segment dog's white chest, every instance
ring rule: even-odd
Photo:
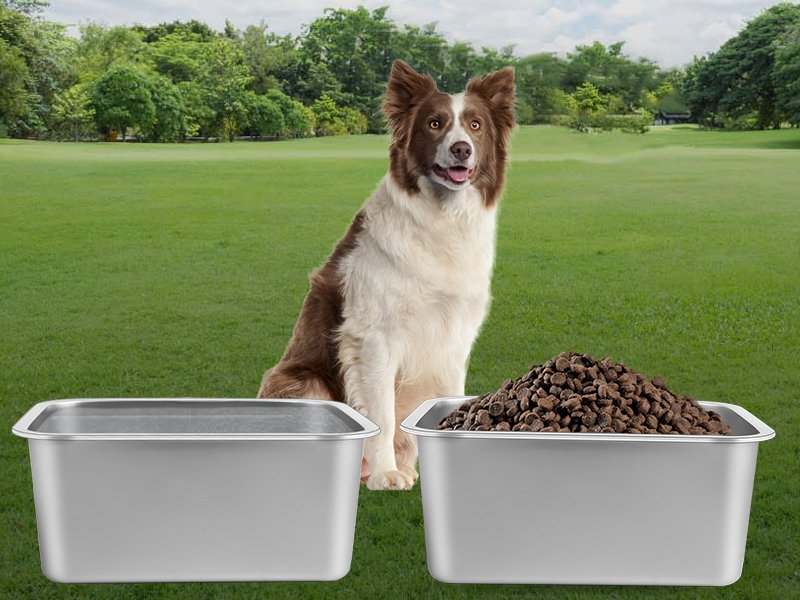
[[[365,206],[365,228],[354,251],[342,263],[342,278],[345,295],[344,327],[349,330],[366,328],[382,330],[401,346],[408,345],[418,349],[427,345],[470,347],[488,310],[495,241],[495,210],[483,208],[477,192],[466,192],[448,205],[437,205],[428,198],[410,197],[392,185],[388,176]]]

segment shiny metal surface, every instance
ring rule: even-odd
[[[728,585],[741,577],[758,443],[774,436],[772,429],[740,407],[701,401],[703,408],[715,410],[733,427],[733,436],[664,436],[660,435],[434,431],[433,427],[466,398],[446,398],[426,401],[401,424],[403,430],[417,435],[429,573],[439,580],[455,583],[622,584],[643,585]]]
[[[152,400],[77,400],[40,403],[16,424],[13,431],[29,440],[42,569],[51,580],[67,582],[329,580],[341,578],[350,570],[363,440],[379,431],[377,427],[344,404],[317,401],[223,400]]]

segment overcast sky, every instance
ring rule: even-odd
[[[575,46],[597,40],[607,43],[625,41],[625,53],[632,57],[646,56],[667,67],[684,65],[697,56],[713,51],[742,28],[744,24],[778,1],[764,2],[745,0],[567,0],[557,2],[549,0],[452,0],[356,1],[338,0],[154,0],[53,0],[45,15],[48,19],[75,25],[90,22],[98,22],[110,25],[139,23],[149,25],[177,20],[198,19],[221,31],[227,17],[239,28],[265,21],[272,32],[299,35],[303,26],[322,14],[326,7],[348,8],[390,6],[388,17],[397,24],[410,23],[421,25],[433,22],[448,41],[469,41],[476,47],[487,46],[498,48],[511,44],[516,45],[515,54],[519,56],[541,52],[554,52],[562,55],[573,50]]]

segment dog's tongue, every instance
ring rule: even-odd
[[[469,170],[465,168],[448,168],[447,173],[450,179],[456,182],[461,183],[467,180],[469,175]]]

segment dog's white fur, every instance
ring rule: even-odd
[[[343,369],[347,402],[378,424],[382,434],[367,440],[365,451],[371,473],[366,485],[373,489],[399,489],[411,487],[415,480],[416,447],[414,438],[398,429],[399,422],[417,406],[420,399],[440,396],[463,395],[469,352],[488,310],[495,243],[495,207],[484,208],[479,192],[469,184],[451,194],[441,203],[428,176],[419,177],[418,184],[427,201],[411,197],[398,187],[389,173],[363,207],[367,224],[356,247],[340,266],[344,292],[344,320],[340,332],[340,358]],[[397,447],[407,447],[406,455],[395,457],[395,437],[401,437]],[[462,129],[461,137],[447,144],[470,140]]]

